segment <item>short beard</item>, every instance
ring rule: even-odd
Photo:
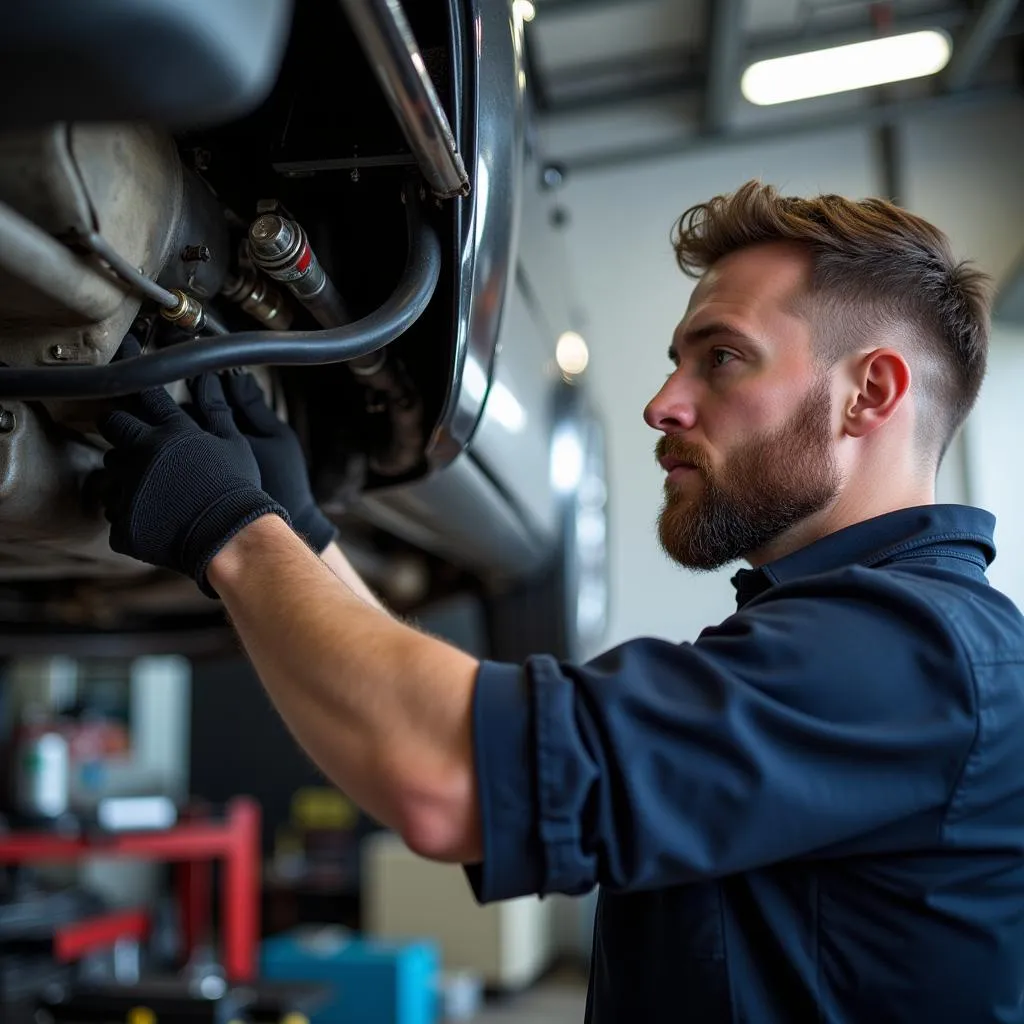
[[[689,495],[666,480],[664,504],[659,517],[659,539],[666,554],[682,566],[701,571],[710,571],[760,550],[810,516],[831,505],[838,495],[841,479],[833,450],[830,429],[831,398],[828,378],[823,375],[785,425],[752,439],[728,459],[717,482],[706,455],[698,446],[666,434],[657,445],[657,458],[671,457],[692,465],[700,472],[703,483],[700,493]]]

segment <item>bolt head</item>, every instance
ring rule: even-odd
[[[210,262],[212,258],[212,254],[208,245],[202,244],[185,246],[182,251],[181,256],[182,261],[187,262]]]
[[[297,242],[296,233],[289,221],[275,214],[267,213],[257,218],[250,227],[249,232],[250,251],[255,259],[274,259],[285,256]]]
[[[256,219],[250,230],[250,237],[255,240],[264,241],[276,239],[284,232],[284,223],[282,218],[274,214],[264,214]]]

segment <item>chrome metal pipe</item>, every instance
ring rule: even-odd
[[[0,268],[41,294],[59,303],[70,312],[86,322],[98,322],[112,316],[127,299],[127,287],[92,265],[9,206],[0,202]]]
[[[342,5],[412,149],[432,191],[443,199],[469,195],[470,185],[464,162],[458,151],[453,132],[429,75],[399,0],[341,0]]]

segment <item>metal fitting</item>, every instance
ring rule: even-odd
[[[4,435],[12,433],[17,428],[17,418],[14,412],[4,407],[0,407],[0,435]]]
[[[289,329],[292,321],[292,311],[287,305],[283,294],[252,268],[243,267],[237,276],[229,276],[222,292],[225,298],[238,304],[241,309],[265,326],[271,329],[285,331]]]
[[[255,262],[266,272],[279,281],[294,281],[309,275],[313,260],[306,236],[301,226],[274,213],[264,213],[252,223],[249,232],[250,251]]]
[[[201,303],[191,296],[177,289],[172,289],[171,294],[176,298],[177,304],[172,307],[161,308],[161,316],[182,329],[198,333],[205,328],[207,321],[205,310]]]
[[[293,294],[324,327],[333,327],[349,322],[351,318],[343,301],[313,251],[300,224],[274,213],[264,213],[253,222],[249,231],[249,250],[253,263],[268,276],[285,284]]]

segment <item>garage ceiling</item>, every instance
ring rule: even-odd
[[[713,133],[727,129],[739,103],[738,77],[747,63],[760,57],[859,40],[879,34],[929,28],[944,28],[954,37],[955,59],[943,82],[929,88],[959,92],[982,84],[994,52],[1016,42],[1023,28],[1018,0],[687,0],[534,0],[537,16],[526,28],[529,67],[538,112],[553,115],[606,109],[641,100],[688,95],[701,97],[704,130]]]

